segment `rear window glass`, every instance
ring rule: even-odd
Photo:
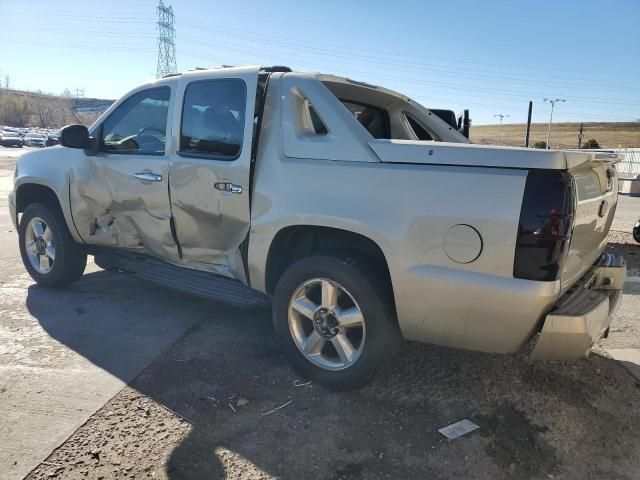
[[[188,85],[185,92],[180,141],[180,152],[188,154],[223,160],[232,160],[238,157],[241,151],[243,142],[246,104],[246,88],[244,82],[239,79],[223,79],[219,80],[196,81]]]
[[[406,118],[409,125],[418,139],[421,140],[433,140],[433,137],[414,119],[410,116],[406,114]]]

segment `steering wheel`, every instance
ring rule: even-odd
[[[140,129],[137,133],[138,136],[144,135],[148,132],[155,132],[163,136],[165,135],[165,131],[159,128],[150,126],[148,127],[144,127]]]

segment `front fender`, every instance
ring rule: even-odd
[[[20,188],[30,184],[44,186],[49,189],[55,194],[70,232],[75,241],[83,243],[74,225],[71,210],[69,191],[70,171],[75,161],[79,161],[82,151],[56,146],[43,150],[24,153],[17,161],[14,182],[14,199],[16,207],[20,206]]]

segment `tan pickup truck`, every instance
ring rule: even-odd
[[[272,300],[275,329],[291,362],[309,378],[335,389],[361,386],[392,353],[401,338],[487,352],[513,352],[537,336],[534,357],[542,359],[569,359],[584,356],[606,331],[619,302],[626,271],[623,260],[603,253],[617,203],[616,154],[471,145],[456,129],[410,98],[386,89],[341,77],[257,66],[198,70],[172,75],[134,89],[110,107],[90,129],[75,124],[62,129],[59,146],[22,155],[17,163],[14,191],[10,195],[11,216],[19,227],[20,247],[25,267],[39,285],[58,287],[81,277],[89,253],[98,265],[210,299],[244,306]]]

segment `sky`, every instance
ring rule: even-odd
[[[404,93],[427,107],[460,110],[469,107],[473,124],[499,123],[497,115],[506,115],[504,123],[525,123],[529,99],[534,101],[534,122],[548,121],[551,104],[543,102],[544,97],[566,99],[555,106],[554,121],[633,121],[640,118],[640,0],[537,0],[531,3],[518,0],[366,0],[328,0],[311,2],[302,0],[164,0],[175,12],[177,70],[220,65],[287,65],[295,70],[331,73],[379,85]],[[105,0],[101,2],[70,0],[0,0],[0,76],[11,88],[56,93],[83,88],[85,96],[112,99],[155,77],[157,60],[157,0]]]

